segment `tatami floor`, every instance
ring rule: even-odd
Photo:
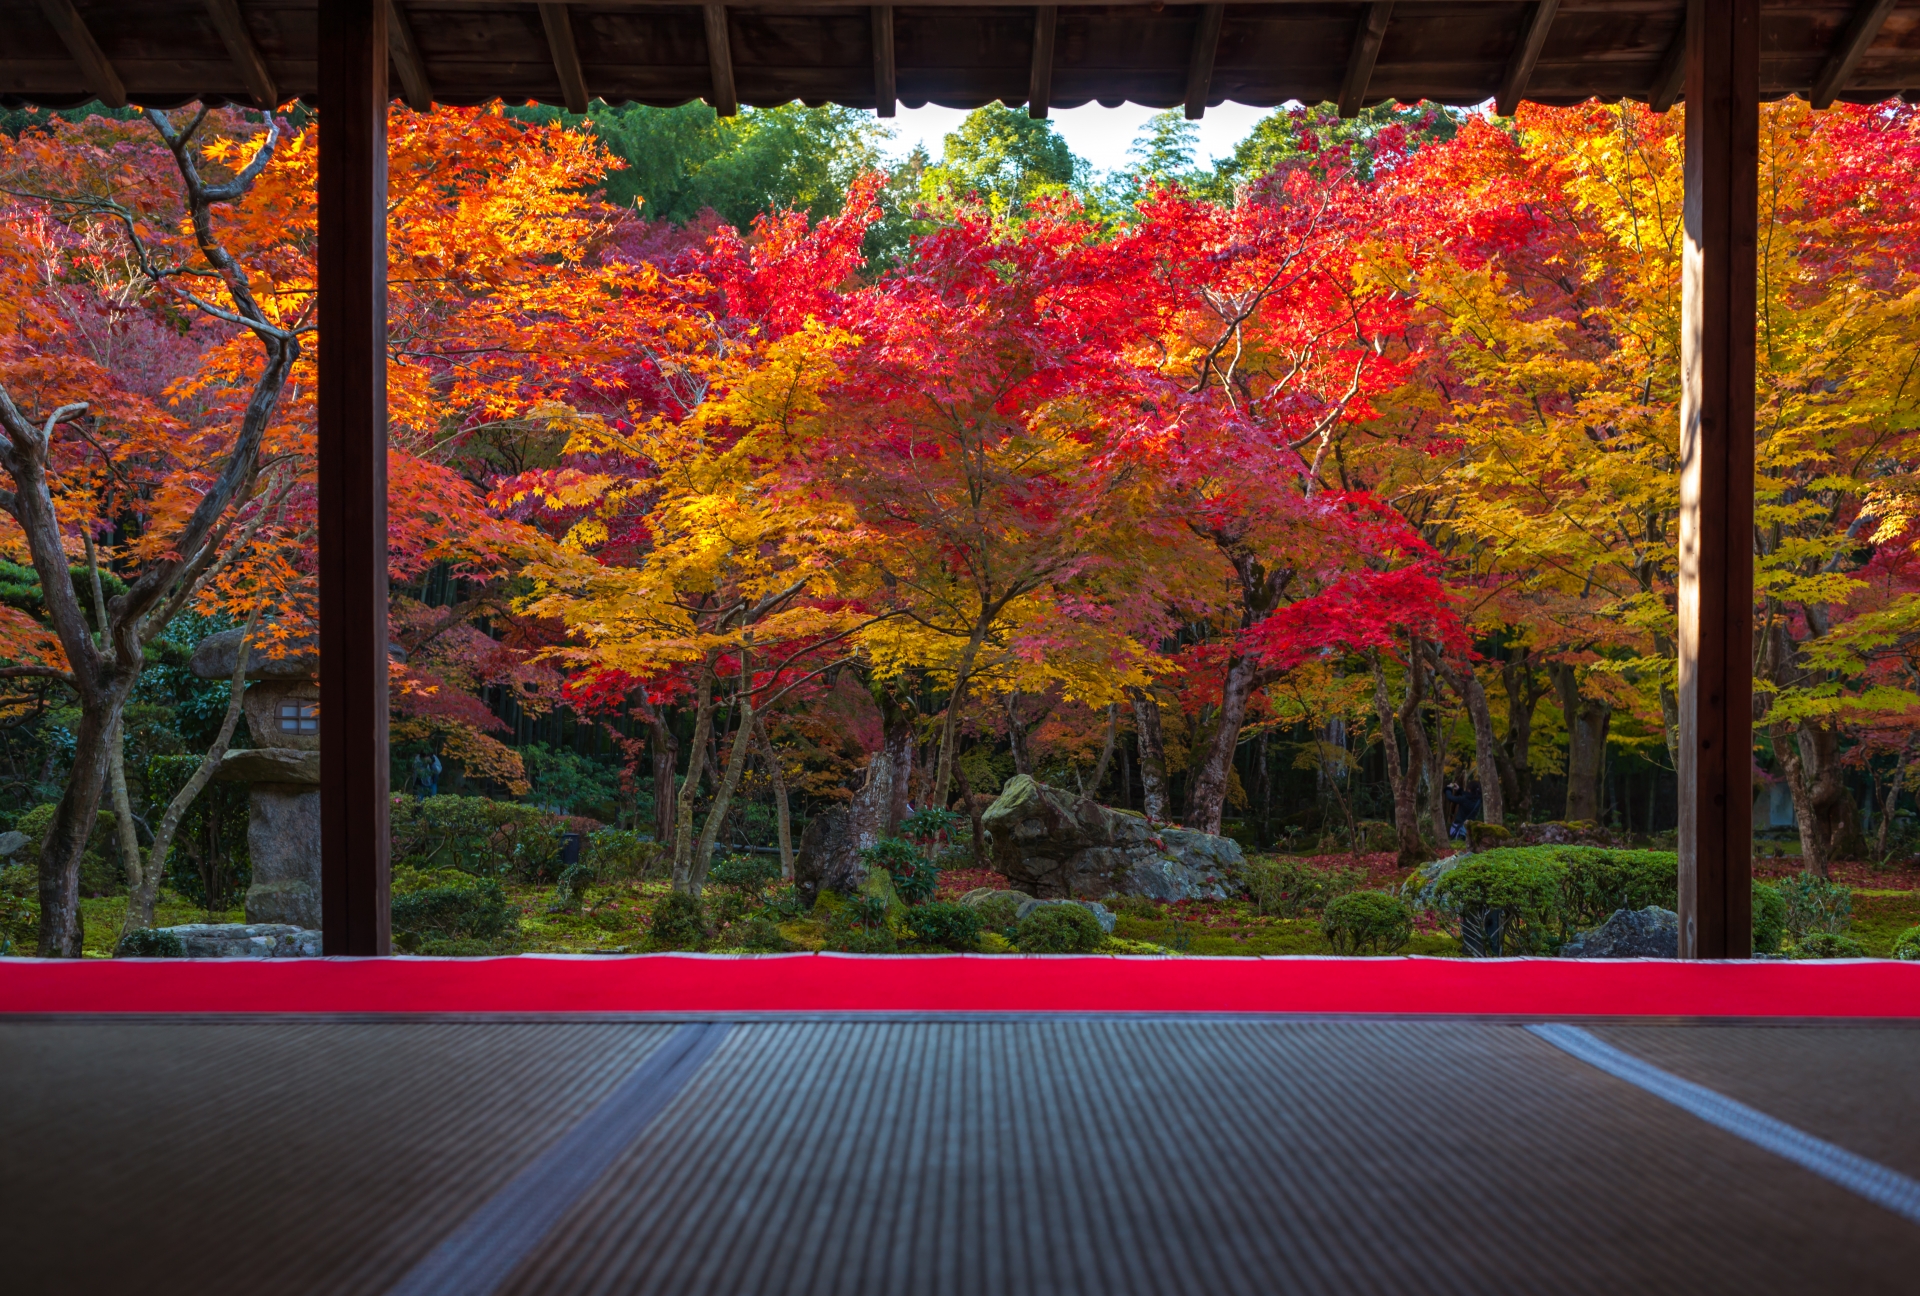
[[[1920,1290],[1920,1215],[1897,1202],[1920,1172],[1920,1029],[1881,1024],[1591,1025],[1570,1046],[1519,1023],[1451,1019],[1119,1018],[656,1020],[43,1017],[0,1021],[0,1270],[10,1293],[1004,1293],[1545,1292],[1910,1293]],[[1790,1126],[1828,1156],[1866,1158],[1893,1186],[1893,1206],[1598,1064],[1568,1047],[1629,1059]]]

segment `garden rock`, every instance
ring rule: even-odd
[[[1019,905],[1015,913],[1016,922],[1024,919],[1036,910],[1045,907],[1066,904],[1077,904],[1091,912],[1099,923],[1104,934],[1112,935],[1117,924],[1117,915],[1098,902],[1082,901],[1028,899]],[[995,893],[1000,894],[1018,894],[1014,893]]]
[[[807,904],[813,904],[823,889],[850,895],[860,890],[868,872],[860,852],[877,844],[884,837],[887,809],[891,794],[891,763],[882,752],[870,758],[865,784],[847,807],[813,816],[803,834],[794,859],[794,884]]]
[[[1617,845],[1614,834],[1593,821],[1551,821],[1519,825],[1512,836],[1518,845],[1565,845],[1572,844],[1602,846]]]
[[[25,833],[17,831],[0,832],[0,859],[11,858],[20,853],[28,844],[29,840]]]
[[[1562,957],[1589,958],[1655,958],[1674,959],[1678,957],[1678,919],[1674,911],[1655,906],[1649,906],[1637,911],[1623,909],[1615,911],[1603,925],[1579,934],[1559,951]]]
[[[253,877],[245,898],[245,914],[251,924],[285,924],[303,928],[318,928],[321,922],[320,793],[303,787],[257,783],[251,788],[248,842]]]
[[[1012,884],[1042,898],[1097,899],[1114,893],[1143,895],[1162,901],[1229,898],[1244,854],[1232,839],[1187,829],[1155,826],[1138,813],[1098,805],[1093,799],[1040,783],[1024,774],[1008,780],[997,800],[982,814],[982,825],[991,836],[994,865]]]
[[[155,929],[179,938],[188,958],[257,958],[318,957],[322,954],[321,932],[315,928],[273,923],[248,923],[244,924],[190,924]]]

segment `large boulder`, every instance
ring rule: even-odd
[[[250,923],[246,924],[192,924],[160,928],[155,931],[175,936],[180,942],[186,958],[252,958],[317,957],[321,955],[321,932],[315,928],[288,924]]]
[[[1638,911],[1618,909],[1600,926],[1581,933],[1561,948],[1560,956],[1579,958],[1653,958],[1674,959],[1678,958],[1678,921],[1676,912],[1656,906],[1650,906]]]
[[[868,872],[860,852],[877,844],[885,834],[887,812],[891,794],[891,764],[883,751],[870,758],[865,784],[847,806],[812,817],[797,847],[794,863],[794,885],[809,905],[814,902],[823,888],[851,896],[860,890]]]
[[[1189,829],[1157,827],[1135,812],[1101,806],[1091,799],[1019,775],[1009,780],[981,820],[991,837],[995,866],[1015,887],[1041,898],[1097,899],[1112,894],[1139,894],[1163,901],[1229,898],[1243,857],[1240,846],[1230,839]]]
[[[320,793],[307,788],[272,784],[255,784],[251,790],[248,840],[252,879],[245,898],[245,913],[249,924],[279,924],[318,929],[321,923]]]

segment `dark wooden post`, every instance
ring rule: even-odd
[[[329,955],[384,955],[390,951],[388,850],[389,792],[387,650],[386,400],[387,0],[331,0],[319,6],[318,411],[319,602],[322,718],[321,780],[323,949]]]
[[[1758,0],[1692,0],[1685,82],[1685,166],[1678,623],[1679,735],[1679,953],[1686,958],[1750,957],[1753,524],[1758,111]]]

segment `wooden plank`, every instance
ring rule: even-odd
[[[1189,61],[1184,109],[1186,120],[1201,120],[1207,104],[1225,6],[1221,3],[1203,6],[1197,21]]]
[[[587,111],[589,99],[575,41],[567,5],[563,3],[540,3],[538,8],[567,111],[582,115]]]
[[[1810,101],[1815,109],[1825,109],[1831,105],[1840,90],[1851,77],[1895,7],[1898,0],[1863,0],[1829,55],[1813,85]]]
[[[1689,25],[1684,19],[1665,53],[1648,95],[1650,108],[1653,112],[1663,114],[1671,108],[1680,95],[1686,74]]]
[[[872,6],[871,13],[876,116],[883,118],[895,117],[897,109],[897,96],[893,12],[892,6]]]
[[[388,0],[389,49],[391,60],[401,80],[405,102],[416,112],[432,111],[434,96],[408,19],[396,0]]]
[[[319,14],[318,296],[318,523],[320,682],[322,704],[321,817],[323,948],[328,955],[389,954],[389,822],[386,343],[388,33],[386,0],[328,0]]]
[[[1760,0],[1692,0],[1687,59],[1682,271],[1678,635],[1679,735],[1679,952],[1684,959],[1750,957],[1754,458]]]
[[[234,64],[241,74],[257,107],[269,111],[277,107],[280,102],[274,81],[247,28],[237,0],[206,0],[206,9]]]
[[[1338,116],[1348,119],[1356,118],[1364,104],[1368,87],[1392,13],[1392,0],[1376,0],[1363,11],[1356,27],[1337,104]]]
[[[128,101],[124,85],[71,0],[39,0],[41,10],[55,29],[70,55],[79,66],[86,84],[100,102],[112,108],[125,107]]]
[[[1538,0],[1525,33],[1513,52],[1496,98],[1496,115],[1511,116],[1524,96],[1557,12],[1559,0]]]
[[[1034,20],[1028,98],[1028,115],[1034,119],[1047,119],[1050,110],[1055,40],[1058,12],[1057,6],[1045,5],[1036,7]]]
[[[733,70],[726,7],[717,3],[703,6],[704,22],[712,87],[710,101],[722,118],[738,114],[739,104]]]

